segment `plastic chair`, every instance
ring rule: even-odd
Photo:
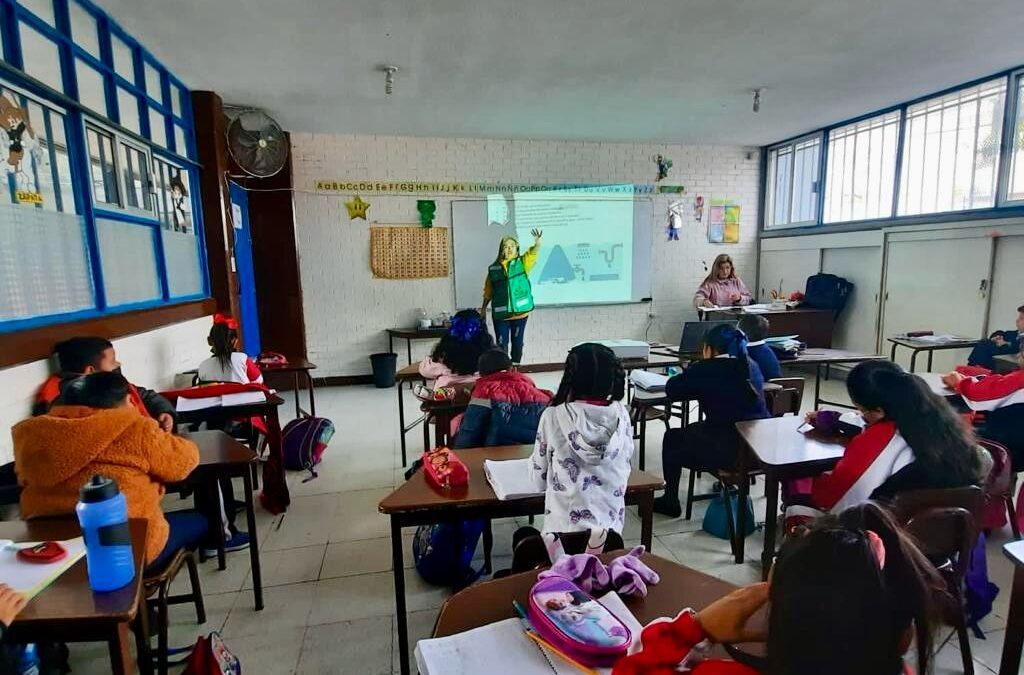
[[[1020,539],[1021,535],[1013,498],[1013,491],[1016,481],[1016,477],[1011,468],[1009,451],[1004,445],[979,437],[978,442],[993,458],[993,467],[992,471],[985,481],[984,489],[986,502],[986,512],[996,503],[1001,500],[1005,507],[1013,535],[1015,539]]]

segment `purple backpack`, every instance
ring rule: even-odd
[[[285,467],[290,470],[308,470],[311,475],[302,482],[307,482],[317,477],[315,468],[321,461],[324,452],[335,431],[333,423],[326,418],[312,417],[303,417],[289,422],[282,431],[282,448]]]

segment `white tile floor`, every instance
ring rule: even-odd
[[[191,644],[197,635],[219,630],[242,661],[243,672],[263,675],[330,674],[386,675],[399,670],[387,518],[377,512],[377,502],[402,480],[398,443],[395,390],[364,386],[320,389],[317,394],[318,411],[336,422],[338,432],[327,451],[318,479],[303,484],[304,474],[289,475],[292,505],[286,514],[274,517],[261,511],[258,516],[266,608],[258,613],[253,610],[248,553],[230,553],[228,570],[218,571],[213,560],[202,565],[202,580],[208,618],[200,627],[188,605],[172,607],[171,645]],[[656,516],[654,553],[738,584],[759,580],[760,531],[746,541],[747,564],[733,565],[728,543],[707,535],[700,528],[705,503],[697,503],[692,521]],[[1009,531],[994,534],[989,543],[988,565],[991,578],[1001,589],[992,614],[983,623],[987,639],[971,641],[977,671],[981,674],[997,671],[1005,627],[1011,569],[999,550]],[[411,569],[406,575],[411,643],[429,635],[446,592],[423,583]],[[72,664],[76,675],[110,672],[104,646],[72,645]],[[520,523],[498,522],[495,533],[495,567],[508,567],[511,533]],[[962,673],[961,657],[954,640],[939,652],[936,674]],[[660,474],[661,424],[648,425],[647,469]],[[836,381],[824,383],[823,394],[834,400],[845,400],[844,385]],[[639,542],[639,521],[633,512],[624,534],[628,543]],[[755,511],[764,519],[763,490],[753,489]],[[556,387],[559,374],[546,374],[537,378],[542,386]],[[409,433],[410,456],[419,448],[420,434]],[[411,531],[406,531],[406,566],[411,567]],[[176,497],[168,500],[167,508],[181,507]],[[411,394],[406,409],[414,409]]]

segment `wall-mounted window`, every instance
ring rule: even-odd
[[[86,125],[86,134],[89,157],[90,173],[93,199],[95,203],[110,206],[119,207],[122,203],[120,196],[119,183],[115,164],[114,143],[113,134],[97,127],[90,125]]]
[[[53,0],[18,0],[19,4],[44,22],[51,26],[56,26]]]
[[[794,227],[813,223],[817,217],[821,139],[820,134],[771,148],[768,153],[767,193],[767,226],[771,228]]]
[[[96,59],[101,58],[98,27],[96,18],[82,7],[78,2],[70,1],[69,6],[70,20],[72,32],[72,37],[76,45],[80,47]]]
[[[828,135],[824,216],[825,223],[873,219],[891,216],[896,165],[900,118],[900,111],[894,111],[831,130]]]
[[[82,58],[78,58],[75,62],[79,94],[79,101],[91,111],[105,118],[108,114],[105,90],[105,85],[103,75]]]
[[[153,212],[153,185],[151,177],[149,152],[126,142],[120,142],[121,151],[120,156],[122,183],[124,185],[126,198],[125,202],[128,207],[149,212]]]
[[[20,21],[19,26],[19,31],[24,69],[27,74],[56,90],[63,91],[58,44],[25,21]]]
[[[1012,99],[1012,108],[1013,114],[1011,127],[1009,173],[1006,197],[1007,201],[1024,201],[1024,73],[1016,75],[1013,80]]]
[[[993,207],[995,203],[1006,85],[1006,78],[1001,78],[924,101],[908,107],[897,215],[912,215]]]

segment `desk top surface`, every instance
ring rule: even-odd
[[[522,459],[531,456],[533,445],[516,445],[483,448],[461,449],[455,451],[457,455],[466,465],[469,471],[469,483],[465,486],[444,490],[435,487],[428,483],[422,470],[417,471],[410,479],[398,487],[379,503],[379,510],[386,514],[426,510],[488,505],[501,503],[495,494],[486,477],[483,465],[485,459],[500,460]],[[664,485],[663,480],[651,474],[635,469],[631,471],[627,487],[627,493],[658,489]],[[525,499],[543,500],[543,494]]]
[[[771,309],[767,308],[761,309],[751,312],[746,311],[744,306],[735,306],[737,307],[709,309],[698,309],[706,315],[717,314],[725,314],[730,316],[748,314],[766,314],[770,315],[789,314],[826,314],[830,315],[834,314],[834,310],[821,308],[815,308],[800,306],[792,308],[780,309]]]
[[[804,434],[796,430],[804,423],[803,417],[797,416],[782,417],[736,422],[737,429],[751,450],[763,465],[775,467],[834,462],[841,458],[848,442],[847,438],[840,436],[828,436],[814,432]]]
[[[650,587],[646,598],[623,596],[624,603],[643,626],[658,617],[673,616],[686,607],[701,609],[735,589],[732,584],[651,554],[644,554],[643,561],[661,576],[660,584]],[[459,633],[515,616],[511,600],[525,604],[530,589],[536,582],[538,574],[534,571],[476,584],[452,596],[442,607],[435,628],[434,637],[442,637]],[[599,556],[606,561],[623,553],[617,552]]]
[[[1003,546],[1004,555],[1012,561],[1017,567],[1024,567],[1024,540],[1020,540],[1016,541],[1010,542]]]
[[[199,467],[229,464],[249,464],[256,460],[256,453],[238,440],[219,430],[211,430],[207,431],[198,431],[180,434],[184,437],[192,441],[198,446],[200,458]]]
[[[317,368],[317,366],[303,357],[288,357],[288,363],[261,363],[257,360],[256,364],[262,372],[283,372],[313,370]]]
[[[678,357],[665,353],[654,351],[665,349],[660,346],[656,347],[652,346],[652,350],[648,357],[643,359],[623,359],[622,363],[625,369],[636,369],[675,366],[679,364]],[[518,371],[526,374],[562,370],[564,366],[564,361],[556,362],[522,364],[518,367]],[[395,377],[399,380],[404,380],[421,378],[418,363],[412,363],[398,370]]]
[[[853,363],[864,361],[886,359],[884,355],[862,353],[848,350],[825,348],[807,348],[794,359],[779,360],[781,365],[796,364]],[[678,358],[679,351],[678,346],[673,346],[662,343],[660,344],[652,345],[652,354],[658,354]]]
[[[230,417],[234,416],[243,417],[255,414],[266,414],[271,408],[275,409],[284,404],[284,399],[278,395],[267,393],[265,401],[229,406],[218,406],[188,411],[177,411],[176,414],[180,420],[189,421],[205,420],[209,418],[221,418],[226,416]]]
[[[952,340],[940,342],[936,342],[903,336],[892,336],[887,338],[888,342],[913,349],[922,350],[933,350],[956,349],[972,347],[978,344],[980,340],[965,338],[957,338]]]
[[[439,338],[447,333],[448,328],[441,326],[422,329],[424,328],[390,328],[385,330],[392,336],[405,339],[424,339]]]
[[[29,602],[14,622],[13,628],[40,628],[46,625],[64,622],[89,622],[100,621],[125,622],[134,618],[139,600],[146,542],[147,522],[143,519],[131,519],[129,524],[136,572],[136,578],[122,589],[104,593],[95,593],[89,588],[85,558],[81,559]],[[16,542],[27,541],[65,540],[81,535],[81,530],[75,518],[66,518],[0,522],[0,538],[10,539]]]

